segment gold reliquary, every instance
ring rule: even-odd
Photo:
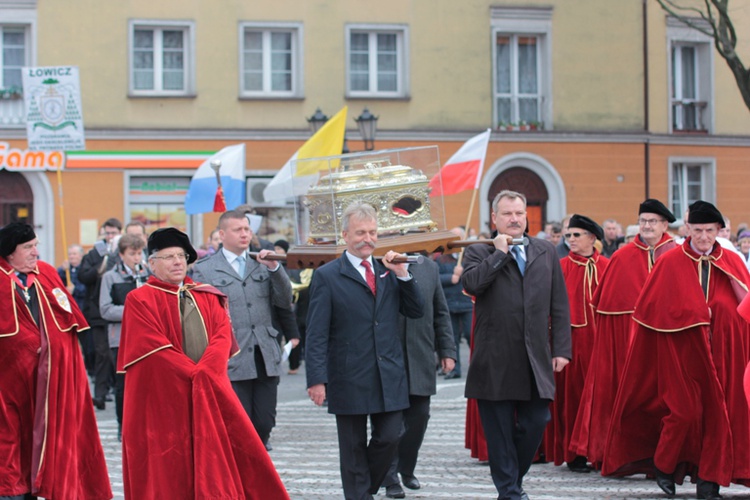
[[[311,188],[303,202],[309,214],[309,227],[308,244],[324,242],[338,238],[338,243],[343,244],[341,237],[341,217],[346,207],[355,202],[369,203],[377,210],[379,235],[400,234],[423,231],[435,231],[438,227],[431,217],[429,178],[422,172],[406,165],[391,165],[387,158],[380,160],[368,160],[363,165],[347,163],[342,170],[323,175],[317,185]]]

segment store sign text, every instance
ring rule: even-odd
[[[0,169],[5,169],[11,171],[37,171],[54,170],[65,167],[65,153],[61,151],[32,151],[27,149],[23,150],[10,147],[10,144],[6,142],[0,142]]]

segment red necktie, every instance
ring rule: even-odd
[[[371,290],[374,296],[376,293],[376,284],[375,277],[370,264],[368,260],[363,260],[361,265],[365,267],[366,271],[365,272],[365,276],[367,283]]]

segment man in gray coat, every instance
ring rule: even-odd
[[[290,281],[279,262],[265,259],[272,251],[266,249],[260,250],[257,261],[249,256],[248,251],[252,236],[248,220],[243,212],[233,210],[223,213],[219,220],[219,227],[223,247],[213,255],[196,263],[193,275],[195,281],[209,283],[225,294],[229,299],[230,317],[240,349],[239,353],[229,361],[228,374],[233,387],[267,449],[270,433],[275,424],[277,397],[282,355],[278,337],[279,333],[272,325],[274,308],[292,310],[292,293]],[[291,339],[293,344],[299,339]]]
[[[437,352],[443,371],[448,374],[453,369],[457,354],[451,323],[451,317],[440,279],[438,263],[426,258],[423,263],[409,266],[409,270],[414,278],[424,300],[424,315],[420,318],[414,319],[401,316],[402,328],[402,344],[404,349],[409,390],[409,408],[403,411],[405,429],[398,448],[398,455],[394,460],[383,483],[388,498],[404,498],[405,494],[400,485],[398,476],[399,472],[405,487],[418,490],[421,486],[414,474],[419,451],[424,437],[430,416],[430,399],[436,392],[435,353]]]
[[[486,437],[492,478],[501,499],[517,500],[527,498],[522,487],[523,477],[529,468],[550,416],[548,407],[555,393],[553,372],[562,370],[571,358],[571,340],[568,298],[559,260],[554,246],[546,240],[531,238],[528,246],[509,246],[509,239],[523,237],[527,228],[525,195],[504,189],[494,198],[492,220],[498,232],[493,245],[475,244],[465,250],[462,282],[467,292],[475,296],[474,350],[465,388],[465,397],[477,399],[480,416]]]

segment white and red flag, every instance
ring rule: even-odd
[[[428,182],[431,189],[430,196],[452,195],[463,191],[478,188],[482,174],[488,144],[491,133],[489,127],[486,131],[471,138],[449,159],[435,176]]]

